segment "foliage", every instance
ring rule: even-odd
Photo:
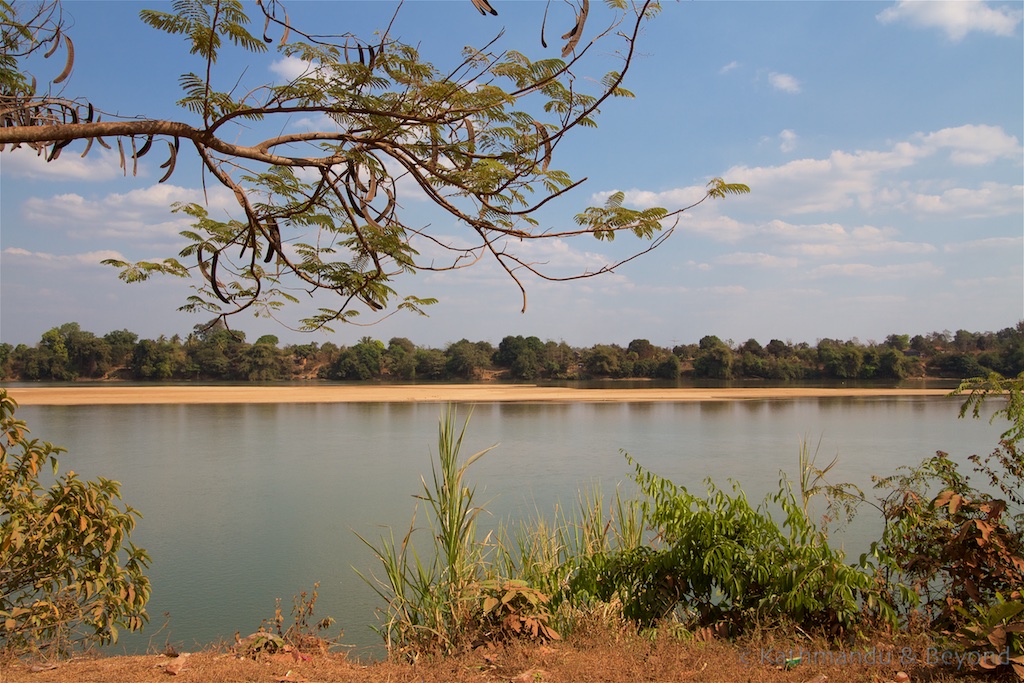
[[[570,581],[569,593],[582,590],[606,601],[616,596],[622,601],[625,615],[648,625],[674,613],[687,624],[698,626],[722,624],[736,631],[760,621],[787,618],[804,627],[820,628],[837,635],[857,628],[862,616],[862,605],[879,610],[887,620],[893,616],[866,568],[844,564],[842,552],[829,548],[824,534],[815,527],[784,478],[779,492],[754,509],[736,483],[730,495],[707,480],[707,498],[701,498],[648,471],[629,459],[636,469],[635,478],[646,499],[643,505],[644,520],[657,531],[657,545],[640,546],[612,554],[597,554],[584,563]],[[786,515],[780,525],[771,514],[773,506]]]
[[[264,335],[250,345],[241,331],[231,330],[218,318],[194,328],[185,338],[176,336],[142,340],[129,330],[116,330],[100,336],[69,322],[47,331],[35,346],[0,344],[0,376],[24,380],[48,379],[117,378],[141,380],[216,379],[251,381],[321,377],[332,379],[478,379],[483,376],[524,380],[646,377],[656,379],[701,378],[728,372],[734,377],[792,380],[828,376],[816,347],[773,340],[763,347],[753,338],[735,347],[713,336],[703,337],[704,347],[693,344],[668,349],[637,338],[627,346],[597,344],[589,348],[573,348],[564,342],[542,341],[536,336],[505,336],[496,349],[487,341],[460,340],[442,349],[419,347],[409,339],[391,339],[387,345],[365,336],[350,346],[311,343],[279,346],[272,335]],[[921,375],[935,356],[916,350],[905,356],[888,342],[882,345],[862,344],[853,340],[840,344],[858,349],[862,362],[858,378],[894,379]],[[1016,361],[1019,348],[1024,348],[1024,326],[991,333],[965,333],[976,345],[964,353],[987,356],[988,363],[1024,368],[1024,354]]]
[[[883,510],[887,523],[880,549],[893,572],[889,582],[907,582],[920,597],[925,614],[937,628],[953,628],[959,624],[959,608],[991,604],[997,593],[1007,594],[1024,583],[1024,534],[1007,522],[1005,503],[973,489],[956,464],[941,452],[914,469],[900,468],[904,473],[881,479],[876,486],[891,491],[883,501]]]
[[[575,129],[595,127],[600,108],[612,98],[633,96],[623,86],[644,24],[659,12],[658,2],[612,0],[591,10],[589,2],[551,7],[551,21],[570,25],[559,57],[530,55],[504,44],[500,35],[482,47],[466,47],[452,65],[430,63],[416,46],[390,33],[395,17],[383,19],[384,29],[362,38],[340,27],[337,35],[314,34],[292,24],[281,0],[259,0],[257,20],[250,18],[241,0],[174,0],[167,10],[143,10],[139,16],[146,26],[183,41],[193,68],[180,76],[182,120],[165,120],[103,111],[101,103],[71,99],[37,86],[20,59],[33,51],[66,45],[67,65],[54,84],[70,76],[75,54],[57,0],[45,0],[34,17],[5,1],[0,4],[3,31],[0,58],[0,147],[27,145],[54,161],[72,141],[111,147],[103,138],[115,138],[124,173],[152,149],[165,150],[163,183],[192,148],[205,174],[229,190],[238,205],[231,216],[216,215],[204,204],[183,202],[173,208],[194,221],[182,235],[189,243],[176,257],[135,263],[110,258],[125,282],[145,281],[157,273],[196,278],[199,283],[182,308],[225,317],[245,310],[269,317],[296,300],[295,290],[332,292],[337,298],[301,323],[304,330],[350,321],[362,311],[383,312],[398,298],[396,309],[422,313],[434,298],[398,294],[395,281],[414,272],[460,269],[486,258],[494,261],[521,291],[525,310],[525,274],[549,280],[586,278],[605,273],[663,244],[682,212],[705,201],[748,192],[747,186],[713,178],[695,205],[677,210],[627,208],[622,193],[613,194],[604,206],[585,208],[575,216],[575,225],[541,231],[538,211],[583,183],[552,165],[560,145]],[[515,250],[520,242],[588,235],[607,241],[624,231],[649,242],[638,254],[571,276],[547,271]],[[249,64],[269,50],[306,67],[300,75],[284,82],[250,83],[248,74],[222,74],[218,64],[228,51],[242,52]],[[455,243],[414,222],[399,194],[399,180],[406,182],[464,230],[468,238]],[[336,123],[321,130],[302,130],[289,126],[296,113]],[[605,74],[592,74],[592,62],[603,61],[614,54],[617,68]],[[446,257],[419,258],[419,243],[442,249]]]
[[[967,399],[963,403],[959,414],[962,419],[969,411],[974,418],[979,418],[982,407],[987,399],[992,396],[1006,397],[1006,405],[994,411],[991,417],[990,422],[1001,416],[1008,420],[1011,424],[1010,428],[1003,432],[1001,436],[1003,440],[1018,441],[1024,439],[1024,370],[1014,378],[1007,378],[997,373],[991,373],[984,377],[975,377],[963,381],[951,395],[956,396],[969,392]]]
[[[638,498],[624,498],[618,487],[606,510],[604,497],[598,487],[588,493],[580,493],[576,505],[570,513],[557,504],[551,517],[538,514],[535,518],[502,528],[499,533],[497,564],[502,575],[516,577],[552,597],[551,605],[557,612],[556,619],[559,629],[571,629],[579,618],[598,607],[601,600],[596,589],[577,584],[569,591],[570,583],[583,567],[598,557],[624,552],[640,547],[644,542],[644,526]]]
[[[451,654],[467,646],[475,638],[471,624],[482,624],[479,583],[483,578],[485,544],[477,539],[476,518],[482,508],[474,506],[475,490],[463,483],[467,468],[491,449],[485,449],[460,462],[460,452],[466,426],[456,434],[455,411],[450,407],[440,423],[438,442],[438,462],[434,464],[432,482],[422,481],[423,493],[417,497],[427,505],[432,542],[430,554],[424,557],[419,556],[411,540],[415,527],[415,513],[408,534],[397,544],[393,535],[376,546],[361,538],[381,561],[385,574],[384,581],[363,577],[387,604],[379,630],[390,652],[414,659],[421,654]]]
[[[481,600],[479,632],[482,642],[500,642],[521,638],[542,642],[560,639],[560,635],[551,625],[552,615],[548,607],[550,597],[522,581],[512,580],[486,580],[478,586]]]
[[[971,456],[975,471],[985,475],[992,490],[1006,495],[1005,500],[978,489],[958,465],[941,452],[914,468],[900,468],[896,475],[877,479],[876,487],[889,492],[881,501],[886,524],[882,540],[873,549],[880,571],[891,591],[898,592],[903,608],[909,613],[920,610],[933,628],[949,634],[962,646],[978,654],[979,665],[984,668],[1010,665],[1024,678],[1024,625],[1018,616],[1024,608],[1019,588],[1024,585],[1024,514],[1010,515],[1009,504],[1019,504],[1024,462],[1017,446],[1024,431],[1024,404],[1019,397],[1023,378],[1006,379],[995,374],[963,382],[953,395],[971,392],[961,407],[961,418],[970,412],[978,418],[985,401],[995,395],[1006,397],[1005,406],[995,411],[993,419],[1001,415],[1011,421],[997,449],[988,457]],[[1001,656],[990,657],[994,647]]]
[[[331,616],[315,621],[314,611],[318,597],[319,582],[317,582],[310,593],[303,591],[293,597],[293,605],[291,610],[292,622],[286,627],[280,598],[276,602],[275,615],[271,623],[265,620],[256,633],[236,641],[236,650],[244,656],[257,658],[261,655],[295,651],[306,653],[326,653],[336,641],[324,636],[324,632],[331,628],[335,621]]]
[[[85,482],[70,470],[46,489],[42,481],[45,467],[57,474],[57,457],[64,449],[29,437],[26,423],[13,417],[17,404],[0,389],[0,582],[0,648],[17,653],[31,651],[66,654],[79,644],[116,642],[119,629],[139,630],[148,619],[145,606],[150,594],[150,582],[143,572],[150,560],[145,551],[128,541],[140,513],[128,506],[120,507],[120,483],[105,478]]]
[[[956,635],[960,643],[967,651],[976,653],[979,666],[985,670],[1010,665],[1019,679],[1024,679],[1024,599],[1019,591],[1015,591],[1007,601],[1002,594],[997,593],[993,602],[987,605],[976,605],[972,614],[962,608],[958,609],[966,624]]]

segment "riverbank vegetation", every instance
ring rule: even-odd
[[[1024,370],[1024,322],[995,332],[944,331],[925,334],[890,334],[882,342],[822,338],[815,345],[772,339],[763,345],[753,338],[740,343],[707,334],[696,343],[662,347],[637,338],[627,345],[599,344],[586,348],[531,336],[505,336],[496,346],[488,341],[458,340],[440,349],[417,345],[407,338],[391,338],[387,343],[367,336],[348,347],[330,342],[282,345],[274,335],[265,335],[250,343],[243,332],[229,330],[222,324],[199,326],[189,335],[143,339],[129,330],[114,330],[101,336],[81,329],[77,323],[68,323],[47,331],[35,345],[0,343],[0,378],[12,380],[206,380],[261,381],[317,379],[354,381],[507,380],[515,381],[641,378],[675,380],[682,377],[698,379],[829,380],[897,380],[916,377],[970,378],[996,372],[1011,378]]]
[[[1024,375],[1008,380],[996,375],[963,384],[958,392],[970,392],[964,415],[995,393],[1008,401],[995,415],[1011,423],[989,457],[971,456],[974,471],[969,473],[943,452],[887,476],[876,476],[874,493],[827,481],[831,465],[821,467],[803,451],[795,481],[783,473],[776,493],[757,503],[748,501],[738,481],[723,489],[710,480],[700,495],[652,473],[627,454],[639,493],[636,499],[584,497],[576,513],[534,520],[480,539],[476,533],[477,506],[464,474],[482,452],[460,461],[451,414],[442,422],[438,458],[443,475],[424,485],[430,549],[421,557],[414,545],[415,521],[400,542],[391,537],[373,547],[386,572],[374,585],[385,602],[381,631],[392,655],[415,660],[424,655],[452,655],[489,643],[518,638],[545,644],[599,623],[698,641],[744,638],[760,632],[782,629],[854,649],[874,638],[912,632],[928,637],[937,649],[980,670],[1010,672],[1024,680],[1024,500],[1024,459],[1019,449],[1024,418],[1021,399]],[[883,535],[853,562],[829,542],[827,523],[864,512],[869,507],[885,519]],[[820,495],[827,509],[819,522],[808,503]]]
[[[378,677],[363,670],[361,680],[510,680],[508,666],[522,668],[526,680],[618,680],[623,669],[675,657],[671,675],[706,680],[793,680],[789,670],[800,666],[800,676],[821,672],[832,680],[897,680],[898,670],[909,670],[914,680],[956,680],[985,675],[1024,678],[1024,457],[1019,449],[1024,431],[1024,374],[1009,379],[995,374],[963,383],[956,392],[966,396],[961,415],[982,416],[998,400],[992,419],[1008,421],[993,452],[969,457],[967,466],[941,452],[876,479],[874,492],[829,480],[830,465],[820,465],[808,449],[802,449],[795,478],[781,473],[777,493],[750,502],[737,481],[725,487],[707,480],[703,492],[693,492],[644,468],[641,458],[623,454],[632,466],[636,495],[584,493],[575,510],[509,522],[494,533],[480,534],[476,521],[482,511],[468,474],[487,450],[465,457],[460,452],[464,431],[452,410],[441,420],[434,473],[423,481],[420,510],[404,534],[364,540],[380,562],[378,572],[364,576],[381,598],[379,631],[391,656]],[[120,628],[140,628],[145,605],[144,552],[125,544],[135,511],[120,511],[102,499],[107,519],[124,527],[94,534],[89,526],[97,507],[97,485],[119,494],[115,483],[101,480],[41,523],[70,521],[67,555],[91,557],[106,574],[88,579],[72,572],[56,579],[73,596],[96,601],[87,613],[104,615],[85,642],[105,642]],[[331,656],[330,619],[314,619],[315,591],[296,601],[295,627],[285,630],[281,610],[255,634],[219,655],[275,667],[287,663],[312,674],[330,661],[331,680],[342,680],[357,666]],[[12,593],[6,589],[0,643],[9,652],[48,652],[49,630],[24,640],[19,620],[34,619],[45,593]],[[863,555],[850,559],[830,541],[829,528],[855,514],[881,514],[885,530]],[[4,501],[2,552],[16,552],[19,495]],[[551,673],[584,655],[593,647],[606,675]],[[52,446],[24,441],[24,425],[10,416],[5,443],[52,456]],[[288,674],[266,679],[246,673],[240,680],[305,680]],[[26,474],[29,489],[38,490],[38,466]],[[187,660],[165,657],[158,667],[184,666]],[[222,671],[216,660],[196,659],[195,664]],[[19,462],[5,445],[3,464]],[[8,671],[25,672],[15,660],[9,660]],[[4,481],[17,481],[6,466]]]

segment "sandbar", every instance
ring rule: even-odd
[[[345,385],[275,386],[116,386],[8,387],[9,395],[21,405],[231,404],[284,403],[476,403],[611,402],[615,403],[716,401],[821,398],[938,397],[948,395],[950,389],[914,388],[823,388],[759,387],[737,388],[612,388],[588,389],[548,386],[491,383],[487,384]]]

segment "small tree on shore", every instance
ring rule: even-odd
[[[42,481],[47,468],[57,475],[57,456],[65,449],[31,438],[25,422],[14,418],[17,403],[0,389],[0,649],[18,653],[34,651],[65,655],[79,644],[116,642],[120,629],[139,630],[148,619],[145,606],[150,594],[150,582],[143,572],[150,560],[146,552],[128,540],[140,515],[135,509],[120,504],[120,483],[102,478],[86,482],[70,470],[47,488]]]

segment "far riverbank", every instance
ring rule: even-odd
[[[811,398],[931,397],[948,395],[950,389],[934,388],[759,387],[729,388],[614,388],[589,389],[530,385],[486,384],[433,384],[426,385],[242,386],[114,386],[10,387],[7,392],[21,405],[124,405],[147,404],[248,404],[271,403],[475,403],[612,402],[616,403],[802,399]]]

